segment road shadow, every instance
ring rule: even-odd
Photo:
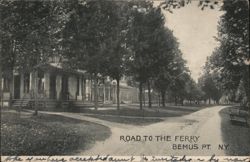
[[[222,136],[224,144],[229,144],[229,149],[225,150],[226,154],[232,156],[249,156],[250,154],[250,130],[249,126],[244,123],[239,122],[235,121],[233,123],[230,119],[229,111],[230,107],[227,108],[223,109],[219,112],[219,113],[221,117],[221,122]]]

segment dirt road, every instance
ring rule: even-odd
[[[225,151],[217,149],[219,144],[224,144],[222,140],[221,129],[221,120],[219,115],[219,111],[225,107],[222,106],[217,106],[213,107],[210,107],[188,115],[180,117],[176,117],[168,118],[162,122],[145,126],[135,126],[119,124],[103,121],[101,123],[111,128],[112,133],[111,137],[106,140],[101,142],[97,142],[95,146],[89,150],[78,153],[84,155],[98,155],[96,154],[105,155],[109,154],[114,155],[143,155],[141,154],[150,155],[207,155],[209,156],[214,154],[217,155],[225,155]],[[153,136],[151,137],[146,137],[146,142],[144,136]],[[203,144],[210,144],[210,148],[208,149],[209,146]],[[96,123],[100,123],[99,119]],[[180,145],[176,147],[178,143]],[[204,147],[202,150],[202,145]]]
[[[168,117],[162,122],[157,123],[145,126],[136,126],[111,122],[74,113],[52,113],[55,114],[62,115],[68,117],[84,120],[104,125],[111,129],[112,134],[106,141],[97,142],[91,149],[82,151],[80,150],[75,153],[79,155],[121,155],[125,156],[128,155],[190,155],[197,155],[210,156],[214,154],[218,156],[222,156],[225,155],[225,150],[219,149],[218,146],[225,144],[222,139],[221,124],[221,119],[219,112],[226,106],[215,106],[202,109],[202,110],[180,117]]]

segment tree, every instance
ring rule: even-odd
[[[115,71],[117,66],[113,68],[108,74],[107,71],[112,69],[107,63],[108,59],[112,57],[111,55],[120,54],[118,50],[121,50],[121,37],[116,37],[119,32],[119,22],[118,8],[115,2],[109,1],[90,1],[83,3],[77,1],[73,6],[73,13],[70,18],[70,21],[66,25],[64,32],[64,38],[63,42],[64,48],[64,55],[67,59],[66,63],[72,68],[82,69],[86,70],[91,75],[94,80],[94,97],[95,109],[99,108],[98,107],[98,82],[106,75],[111,75],[119,80],[121,75],[119,70]],[[113,60],[111,64],[120,59],[116,56],[114,60]],[[111,41],[117,44],[111,44],[110,40]]]
[[[220,89],[219,84],[216,84],[216,78],[215,74],[206,73],[201,77],[199,79],[199,84],[201,85],[201,89],[205,92],[205,98],[209,100],[209,104],[211,104],[211,99],[212,99],[217,102],[218,104],[222,94]]]
[[[16,70],[24,72],[28,72],[32,71],[31,69],[37,70],[40,66],[48,62],[49,57],[53,54],[53,50],[57,45],[57,39],[55,36],[61,29],[63,25],[66,20],[62,15],[63,11],[60,5],[55,2],[45,1],[47,2],[39,1],[1,1],[0,5],[1,9],[1,15],[3,19],[1,19],[1,27],[0,31],[2,40],[2,50],[4,51],[3,58],[5,63],[0,65],[4,67],[4,71],[11,71]],[[37,88],[35,85],[35,97],[37,94]],[[37,114],[37,106],[35,106],[35,114]]]
[[[164,9],[170,12],[171,13],[172,13],[174,9],[178,9],[186,6],[194,1],[195,0],[164,0],[164,1],[160,3],[160,6]],[[207,8],[213,9],[220,6],[223,1],[219,0],[199,0],[198,7],[200,7],[202,11],[203,10]]]
[[[198,86],[196,82],[191,78],[187,81],[186,88],[186,99],[191,103],[193,101],[195,101],[196,104],[200,104],[199,103],[202,98],[202,94],[203,95],[202,91]]]
[[[128,3],[124,2],[124,3],[118,5],[114,3],[114,12],[115,12],[117,16],[116,20],[116,24],[113,28],[113,30],[111,34],[110,32],[110,37],[108,38],[106,51],[104,53],[104,63],[103,74],[104,74],[111,77],[112,79],[116,80],[117,110],[121,109],[120,108],[120,81],[121,77],[125,75],[126,67],[126,54],[127,56],[129,51],[127,48],[126,42],[126,38],[128,31],[128,26],[129,12]]]
[[[172,95],[173,95],[175,103],[176,106],[178,102],[178,97],[180,100],[182,105],[184,104],[183,102],[184,100],[187,96],[187,84],[190,79],[190,76],[184,71],[180,73],[178,73],[180,74],[174,77],[176,78],[173,78],[170,84],[170,90]]]
[[[233,0],[231,1],[224,1],[222,8],[225,12],[222,16],[218,28],[218,34],[217,39],[220,45],[214,52],[207,63],[207,67],[212,71],[218,72],[220,76],[219,78],[223,85],[224,90],[233,91],[235,93],[239,86],[240,82],[243,83],[247,101],[245,104],[250,103],[249,70],[250,66],[249,61],[249,2],[244,0],[240,1]]]
[[[127,65],[129,70],[129,74],[133,76],[135,80],[139,82],[139,89],[140,109],[142,109],[142,96],[143,84],[145,84],[152,75],[152,70],[156,63],[154,59],[158,57],[159,52],[153,51],[153,46],[158,38],[156,37],[163,27],[164,19],[160,9],[158,8],[153,8],[152,3],[148,2],[141,2],[137,4],[133,4],[129,28],[128,38],[128,43],[130,54],[127,58]]]
[[[172,32],[168,28],[164,28],[161,33],[159,37],[160,42],[158,47],[162,50],[158,53],[157,61],[155,69],[157,72],[157,74],[155,78],[155,87],[161,95],[162,106],[165,107],[165,100],[166,92],[170,85],[172,80],[174,79],[174,75],[178,70],[178,66],[180,62],[180,51],[178,48],[178,43]]]
[[[165,22],[164,17],[161,12],[160,8],[156,8],[155,10],[152,14],[148,19],[152,19],[153,22],[155,22],[155,26],[151,25],[151,27],[155,29],[150,38],[148,44],[149,47],[147,51],[149,54],[149,59],[147,62],[147,70],[146,68],[147,73],[147,77],[148,77],[146,82],[147,86],[148,96],[148,107],[151,108],[152,106],[151,92],[155,82],[155,77],[157,77],[158,70],[160,59],[160,55],[164,52],[165,48],[163,44],[165,41],[166,37],[162,37],[162,33],[164,36],[165,31],[164,22]]]

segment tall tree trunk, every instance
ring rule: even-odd
[[[94,77],[94,105],[96,111],[98,108],[98,79],[96,75]]]
[[[34,90],[34,108],[35,106],[34,110],[35,109],[34,115],[37,116],[38,114],[38,102],[37,104],[38,100],[37,102],[38,98],[37,100],[38,92],[38,87],[37,80],[38,76],[38,72],[36,69],[35,74],[34,78],[35,76]]]
[[[181,98],[181,105],[184,106],[184,100],[185,99]]]
[[[2,78],[2,54],[0,51],[0,94],[1,104],[1,108],[3,108],[3,93],[2,80],[3,76]]]
[[[143,85],[140,81],[139,86],[139,98],[140,106],[140,110],[142,110],[142,87]]]
[[[117,83],[117,110],[121,109],[120,108],[120,79],[116,79]]]
[[[158,93],[157,97],[158,95],[158,107],[160,107],[161,101],[161,96],[159,92]]]
[[[151,108],[152,107],[151,94],[151,90],[150,81],[148,81],[148,107]]]
[[[209,96],[209,106],[211,103],[211,98]]]
[[[175,94],[175,106],[177,106],[177,96]]]
[[[249,113],[250,111],[250,81],[249,76],[250,78],[249,74],[250,76],[250,65],[248,65],[243,76],[243,83],[246,96],[247,102],[246,100],[246,105],[248,109]]]
[[[165,94],[166,92],[165,91],[161,91],[162,101],[162,106],[165,107]]]
[[[11,67],[11,71],[12,85],[12,89],[10,102],[10,106],[12,106],[12,103],[13,99],[12,101],[13,97],[11,96],[14,96],[14,75],[13,70],[14,72],[14,67],[16,60],[16,54],[15,56],[16,50],[16,42],[17,41],[13,40],[12,56]]]
[[[145,101],[145,95],[146,97],[145,92],[145,88],[143,88],[143,94],[142,92],[143,96],[143,104],[144,108],[146,104]]]
[[[82,91],[82,99],[84,103],[86,100],[86,79],[82,77],[83,82]]]

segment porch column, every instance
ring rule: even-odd
[[[36,87],[34,87],[35,83],[35,79],[34,76],[35,78],[34,73],[35,72],[31,72],[30,75],[30,91],[33,92],[34,92],[34,88]]]
[[[110,99],[111,93],[111,89],[109,85],[108,90],[108,101],[110,101],[111,97]]]
[[[94,85],[93,80],[90,80],[90,101],[94,101],[94,93],[91,92],[94,92],[94,88],[93,83]],[[98,87],[97,86],[97,88],[98,88]]]
[[[14,94],[15,88],[15,84],[14,86],[15,82],[15,74],[13,69],[12,79],[11,90],[12,88],[11,93],[12,93],[11,96],[12,94],[12,99],[16,98],[15,97]]]
[[[78,92],[80,93],[76,94],[79,96],[77,96],[77,100],[82,100],[82,81],[83,83],[82,78],[83,77],[79,76],[79,83]]]
[[[86,82],[85,91],[85,97],[88,102],[89,100],[89,80],[87,78],[86,80],[85,84]]]
[[[105,84],[103,84],[103,103],[105,103],[106,99],[106,91]]]
[[[1,81],[1,88],[3,91],[4,80],[3,76],[1,79],[0,77]]]
[[[10,89],[9,93],[10,91],[10,99],[13,99],[14,89],[14,79],[13,75],[14,77],[13,73],[10,78],[9,89],[10,87],[9,91]]]
[[[49,95],[50,91],[50,73],[46,72],[44,74],[44,88],[45,98],[49,98],[50,94]]]
[[[62,86],[62,76],[61,75],[57,75],[56,78],[56,99],[59,99],[57,100],[61,99],[61,94],[62,88],[61,84]]]
[[[83,83],[82,90],[82,100],[85,101],[86,99],[86,79],[84,78],[82,78],[82,82],[83,80],[82,85]]]
[[[88,95],[88,101],[92,101],[92,81],[88,79],[87,82],[87,90],[86,88]]]
[[[23,98],[24,94],[24,75],[22,72],[20,75],[20,98]]]
[[[115,104],[117,102],[116,91],[116,85],[113,85],[112,89],[113,87],[113,100]]]

